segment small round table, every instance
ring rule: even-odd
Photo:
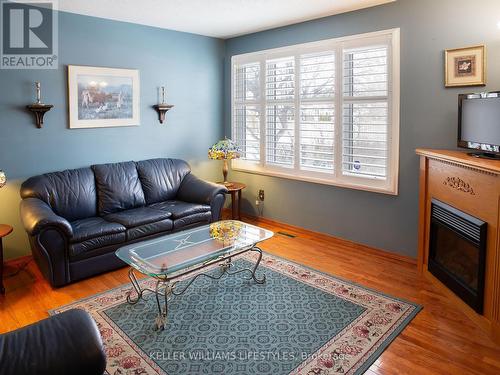
[[[242,190],[247,187],[245,184],[237,182],[229,182],[230,185],[225,185],[227,189],[229,194],[231,195],[232,217],[233,220],[241,220],[241,204]],[[217,182],[220,184],[225,184],[222,182]]]
[[[0,224],[0,292],[1,294],[5,294],[5,289],[3,283],[3,246],[2,239],[11,233],[13,230],[12,226],[4,224]]]

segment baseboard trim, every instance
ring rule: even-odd
[[[385,259],[391,259],[397,261],[406,263],[416,267],[417,263],[417,259],[411,257],[395,253],[381,249],[358,243],[353,241],[340,238],[324,233],[311,230],[263,217],[258,217],[243,213],[241,215],[243,221],[247,220],[257,223],[261,223],[275,226],[279,226],[290,232],[296,232],[298,235],[314,237],[318,239],[330,242],[335,242],[341,245],[345,245],[354,248],[361,253],[364,253],[381,257]],[[231,211],[228,209],[224,209],[224,213],[231,215]]]

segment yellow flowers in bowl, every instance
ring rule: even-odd
[[[242,228],[242,224],[240,222],[231,220],[226,220],[210,224],[209,229],[210,236],[215,239],[221,242],[225,245],[229,245],[233,243],[240,233]]]

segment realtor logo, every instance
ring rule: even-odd
[[[25,0],[21,1],[5,0],[0,0],[0,17],[2,25],[1,29],[0,64],[0,69],[57,69],[58,43],[57,0]]]

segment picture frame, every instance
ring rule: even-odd
[[[484,45],[478,45],[463,48],[447,49],[445,51],[445,87],[486,86],[486,49]]]
[[[140,126],[140,83],[139,70],[131,69],[100,67],[69,65],[68,70],[69,123],[69,128],[73,129],[86,128],[97,128],[127,126]]]

